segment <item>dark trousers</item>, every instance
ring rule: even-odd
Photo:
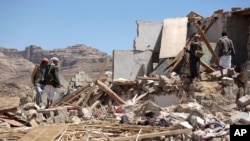
[[[200,70],[200,60],[190,60],[190,77],[193,79],[199,76]]]

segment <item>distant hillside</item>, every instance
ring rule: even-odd
[[[96,77],[105,61],[105,59],[107,56],[110,60],[107,70],[111,70],[112,61],[112,57],[107,54],[96,49],[85,45],[80,44],[60,49],[44,50],[40,47],[33,45],[26,47],[24,51],[19,51],[16,49],[12,49],[0,47],[0,84],[7,84],[11,83],[16,84],[21,87],[31,86],[30,77],[35,64],[38,64],[43,57],[50,58],[54,56],[60,58],[60,73],[66,80],[70,81],[73,76],[80,71],[84,71],[91,77],[96,78]]]

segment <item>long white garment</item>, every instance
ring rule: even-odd
[[[224,68],[226,69],[231,68],[231,59],[232,59],[231,55],[227,55],[227,56],[224,55],[220,57],[219,61],[219,65]]]
[[[52,100],[54,99],[54,95],[56,94],[56,88],[52,87],[54,86],[49,85],[45,85],[44,91],[45,91],[47,95],[47,99]]]

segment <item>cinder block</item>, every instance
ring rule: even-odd
[[[239,103],[241,107],[242,105],[242,107],[250,104],[250,95],[246,95],[244,96],[240,98],[239,99]]]
[[[222,83],[225,85],[229,86],[233,86],[234,84],[234,79],[229,77],[223,77],[222,79]]]

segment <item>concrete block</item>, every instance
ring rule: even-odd
[[[154,93],[155,92],[155,88],[153,87],[149,87],[147,91],[149,93]]]
[[[235,99],[239,91],[239,88],[237,86],[233,85],[234,86],[227,86],[223,88],[222,93],[222,94],[226,95],[230,95],[234,97]]]
[[[75,124],[79,124],[81,121],[81,119],[79,118],[80,117],[74,116],[71,118],[71,122]]]
[[[174,57],[182,50],[186,43],[187,27],[188,18],[186,17],[182,17],[180,18],[172,18],[164,19],[163,24],[162,36],[161,41],[160,58]]]
[[[44,121],[45,121],[45,116],[44,118],[43,113],[37,113],[36,116],[36,120],[35,118],[36,122],[40,123]]]
[[[250,118],[249,113],[245,112],[239,112],[237,113],[232,116],[231,115],[230,121],[231,119],[232,123],[236,123],[240,120],[243,120],[247,122],[250,122]]]
[[[29,109],[28,112],[28,116],[32,116],[37,114],[37,111],[34,109]]]
[[[194,92],[194,96],[198,103],[202,103],[200,102],[205,98],[205,94],[203,93],[198,92]]]
[[[157,22],[144,21],[138,20],[136,21],[137,25],[137,35],[134,41],[134,50],[139,50],[143,51],[150,50],[154,51],[155,53],[159,53],[160,51],[160,43],[162,28],[163,24],[161,23],[155,23]]]
[[[191,115],[188,120],[191,125],[194,126],[198,126],[196,125],[203,127],[205,126],[205,121],[201,118],[200,117],[195,115]]]
[[[75,74],[75,80],[77,81],[81,81],[81,75],[79,74]]]
[[[222,76],[220,71],[216,71],[211,73],[210,72],[210,77],[211,75],[212,79],[217,80],[221,78]]]
[[[227,85],[233,86],[234,84],[234,79],[229,77],[223,77],[221,81],[222,83],[223,84],[229,86]]]
[[[63,123],[67,122],[66,121],[65,116],[63,115],[58,115],[54,117],[54,120],[56,124]]]
[[[250,111],[250,104],[246,106],[246,110],[249,111]]]
[[[182,121],[184,122],[181,122],[178,124],[184,127],[189,129],[193,129],[193,126],[188,123],[187,121]]]
[[[219,105],[215,102],[214,101],[212,102],[211,111],[216,112],[224,112],[224,108]]]
[[[228,72],[228,69],[222,69],[221,74],[222,72],[222,76],[227,76]]]
[[[66,107],[57,107],[57,114],[63,116],[66,122],[69,121],[69,113]]]
[[[33,127],[35,127],[39,126],[37,122],[33,119],[28,123]]]
[[[232,76],[236,74],[235,70],[233,69],[235,68],[231,68],[229,69],[228,70],[227,75],[230,76]]]
[[[123,78],[129,80],[135,80],[137,76],[141,76],[148,75],[153,70],[152,59],[151,60],[152,52],[150,51],[140,51],[132,50],[134,51],[126,50],[114,50],[113,53],[113,77],[114,81],[116,79]]]
[[[175,95],[158,95],[160,96],[154,95],[153,98],[155,103],[163,107],[174,105],[177,105],[178,104],[180,99]]]
[[[198,112],[201,116],[202,118],[205,112],[203,110],[203,106],[199,105],[201,104],[195,103],[188,103],[186,104],[179,104],[176,109],[177,112],[186,112],[184,113]]]
[[[243,107],[250,104],[250,95],[244,95],[246,96],[242,96],[241,99],[240,97],[238,101],[241,107],[242,106]]]
[[[226,109],[230,111],[230,110],[234,109],[238,109],[238,107],[236,103],[232,103],[234,104],[231,104],[227,106],[226,105]]]
[[[80,87],[78,86],[83,86],[83,83],[80,81],[76,81],[75,84],[75,86]]]

